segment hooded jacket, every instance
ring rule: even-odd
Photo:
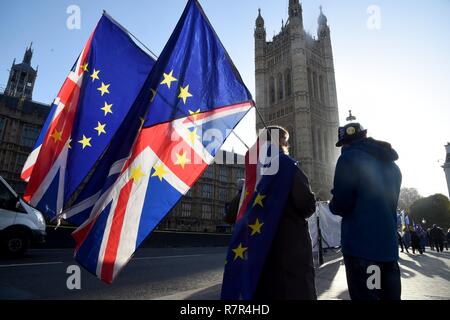
[[[394,162],[398,159],[398,155],[389,143],[375,140],[371,138],[364,138],[343,147],[342,152],[337,164],[334,180],[333,197],[329,206],[332,213],[342,216],[341,236],[342,254],[374,261],[387,262],[398,260],[397,223],[396,213],[402,177],[399,168]]]

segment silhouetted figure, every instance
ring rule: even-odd
[[[408,249],[404,243],[403,239],[400,232],[397,232],[398,238],[398,242],[400,246],[401,250],[401,252],[404,252],[404,249],[406,249],[406,252],[409,253]]]
[[[428,243],[430,247],[431,250],[434,251],[435,251],[435,245],[432,238],[431,237],[430,233],[431,229],[432,228],[428,228],[427,231],[427,235]]]
[[[401,182],[401,172],[395,162],[398,158],[398,153],[388,143],[367,138],[367,131],[363,129],[359,123],[351,123],[339,128],[339,140],[336,147],[343,146],[341,155],[337,163],[334,180],[333,197],[329,206],[331,213],[342,216],[341,235],[342,250],[344,257],[349,293],[352,300],[399,300],[401,296],[401,285],[400,270],[398,264],[397,208]],[[367,283],[371,275],[369,267],[378,266],[381,273],[381,288],[370,288]]]
[[[419,251],[420,254],[423,254],[423,252],[422,248],[420,244],[420,238],[418,234],[414,229],[411,225],[410,229],[411,241],[412,247],[412,251],[414,255],[416,250]]]
[[[430,231],[430,236],[436,248],[436,251],[439,252],[443,252],[444,246],[444,242],[446,237],[442,229],[440,228],[435,224],[434,224],[432,229]]]

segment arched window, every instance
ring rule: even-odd
[[[313,98],[318,99],[318,81],[316,72],[313,72],[313,84],[314,92],[313,90],[314,96],[315,97]]]
[[[281,100],[282,100],[284,95],[283,88],[283,77],[281,73],[279,73],[278,76],[278,99]]]
[[[269,91],[270,99],[270,103],[275,103],[275,81],[273,77],[271,77],[269,83]]]
[[[320,97],[320,101],[325,102],[324,84],[324,80],[322,75],[320,75],[319,78],[319,87]]]
[[[291,96],[292,92],[292,82],[291,73],[290,69],[287,69],[285,73],[285,84],[286,96],[289,97]]]
[[[324,160],[328,162],[329,160],[329,152],[328,139],[326,131],[324,131],[323,134],[323,138],[324,154]]]
[[[312,130],[312,140],[313,156],[314,160],[317,160],[317,144],[316,131],[314,127]]]
[[[322,143],[323,141],[322,137],[322,133],[319,127],[317,130],[317,140],[318,150],[319,160],[322,161],[323,161],[323,147]]]
[[[308,85],[309,93],[309,99],[312,99],[313,97],[313,91],[312,80],[312,76],[310,68],[307,68]]]

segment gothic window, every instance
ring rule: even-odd
[[[4,118],[0,118],[0,141],[2,141],[4,132],[6,125],[6,119]]]
[[[20,172],[22,170],[23,166],[24,165],[27,158],[27,155],[21,154],[17,154],[16,157],[15,166],[14,170],[16,171],[14,172]]]
[[[290,69],[287,69],[285,75],[285,84],[286,96],[289,97],[291,96],[292,92],[292,82]]]
[[[39,134],[39,130],[38,129],[28,125],[24,125],[22,133],[21,141],[21,145],[27,147],[33,147],[34,144],[37,139]]]
[[[316,161],[317,157],[317,149],[316,132],[314,127],[312,130],[312,142],[313,146],[312,144],[313,150],[313,157]]]
[[[207,220],[211,220],[212,216],[212,207],[209,205],[202,205],[202,219]]]
[[[278,76],[278,99],[281,100],[283,99],[283,77],[281,73],[279,73]]]
[[[205,172],[204,171],[203,178],[208,178],[212,179],[213,177],[213,167],[210,166],[210,168],[209,166]]]
[[[275,103],[275,81],[273,77],[270,78],[269,86],[270,102],[271,104]]]
[[[202,185],[202,197],[204,198],[211,199],[213,196],[213,186],[208,184],[204,184],[206,185]]]
[[[217,193],[218,191],[217,198],[221,201],[227,201],[227,190],[222,188],[218,188]]]
[[[326,132],[324,132],[323,134],[323,138],[324,154],[324,160],[327,161],[329,160],[329,152],[328,141]]]
[[[219,181],[224,182],[228,182],[228,174],[227,167],[223,166],[220,167],[219,176]]]
[[[181,216],[184,217],[189,217],[191,214],[191,204],[189,203],[183,203],[182,205],[182,209]]]
[[[321,131],[318,127],[317,132],[317,138],[318,150],[319,160],[322,161],[323,161],[323,156],[322,135]]]
[[[325,101],[324,96],[325,98],[324,91],[324,82],[323,77],[321,74],[319,77],[319,87],[320,97],[320,101],[324,102]]]
[[[313,95],[315,99],[317,99],[319,95],[318,94],[318,83],[317,76],[316,72],[313,72]]]
[[[312,77],[310,68],[308,68],[307,70],[308,84],[309,94],[310,100],[313,96],[313,92],[312,81]]]

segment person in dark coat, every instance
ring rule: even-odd
[[[435,224],[434,224],[432,229],[430,231],[430,236],[436,248],[436,251],[439,252],[443,252],[444,246],[444,242],[446,237],[442,229],[440,228]]]
[[[418,234],[418,231],[415,230],[413,226],[410,227],[411,241],[412,251],[414,255],[416,250],[419,251],[420,254],[423,254],[423,250],[422,250],[420,238]]]
[[[430,247],[430,248],[433,252],[435,249],[435,245],[432,238],[431,237],[430,233],[431,229],[432,228],[428,228],[427,231],[427,237],[428,243]]]
[[[399,244],[401,248],[401,252],[404,252],[404,249],[406,249],[406,252],[409,253],[408,248],[404,242],[402,237],[399,231],[397,231],[398,241]]]
[[[351,299],[356,300],[399,300],[401,296],[401,287],[400,270],[398,264],[398,241],[396,212],[397,208],[402,177],[400,170],[394,162],[398,159],[398,155],[388,143],[367,138],[367,130],[363,129],[359,123],[351,123],[339,128],[339,140],[336,146],[342,146],[342,151],[337,163],[334,180],[333,197],[329,206],[332,213],[342,217],[341,234],[342,249],[346,271],[348,287]],[[373,267],[378,266],[379,273],[374,275]],[[380,280],[378,284],[373,280],[377,275]],[[369,286],[367,281],[374,281],[373,285]]]
[[[254,300],[317,300],[315,285],[315,273],[312,252],[312,248],[307,219],[315,212],[316,206],[315,197],[312,191],[307,177],[299,167],[294,177],[292,187],[275,235],[268,255],[254,296]],[[284,152],[288,154],[288,143],[289,135],[286,129],[276,126],[268,127],[269,131],[280,130],[280,139],[279,143]],[[229,208],[231,212],[227,212],[227,217],[233,216],[235,222],[240,195],[237,195],[230,203]]]

